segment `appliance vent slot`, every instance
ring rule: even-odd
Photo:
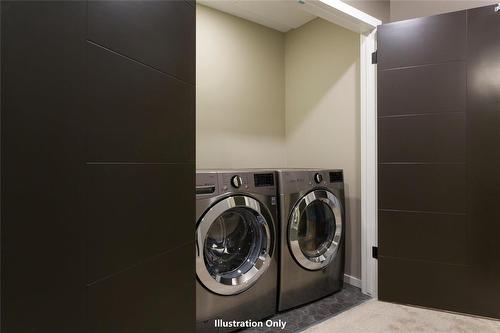
[[[254,174],[254,177],[255,187],[259,187],[274,186],[274,174],[272,173],[267,173],[263,174]]]
[[[336,171],[334,172],[330,172],[329,175],[330,178],[330,182],[333,183],[343,182],[343,172],[341,171]]]

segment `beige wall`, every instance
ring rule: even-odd
[[[396,21],[439,14],[456,11],[498,3],[498,1],[476,1],[454,0],[422,0],[418,1],[414,0],[391,0],[390,9],[390,13],[391,21]]]
[[[341,168],[345,169],[347,208],[347,240],[346,273],[356,277],[360,277],[360,174],[359,81],[359,35],[320,19],[314,20],[297,29],[284,34],[224,13],[197,4],[197,148],[197,168],[301,167]]]
[[[321,19],[316,19],[299,28],[287,33],[285,37],[286,130],[287,162],[289,167],[305,167],[344,168],[346,187],[347,212],[346,273],[357,277],[361,275],[360,239],[360,124],[359,95],[359,35]]]
[[[196,57],[196,127],[196,158],[197,168],[285,167],[286,162],[285,152],[284,57],[284,37],[282,33],[265,27],[197,4]]]

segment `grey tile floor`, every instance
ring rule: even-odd
[[[287,322],[284,330],[272,328],[249,329],[240,331],[246,333],[272,333],[277,332],[290,333],[299,332],[305,329],[321,322],[370,299],[370,297],[361,293],[361,289],[344,283],[344,288],[339,292],[314,302],[276,315],[270,318],[275,321],[280,320]]]

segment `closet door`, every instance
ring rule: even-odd
[[[494,5],[482,8],[393,23],[381,26],[378,32],[379,61],[378,69],[379,245],[379,296],[381,300],[429,307],[500,318],[500,214],[496,208],[500,199],[500,85],[498,61],[500,54],[500,14],[495,12]]]
[[[466,224],[466,172],[465,157],[466,81],[466,11],[447,14],[382,25],[378,31],[378,148],[379,224],[379,296],[381,300],[461,311],[467,311],[468,264],[465,245],[468,238]]]
[[[194,273],[195,181],[195,85],[195,3],[186,1],[93,1],[61,0],[57,1],[1,1],[1,95],[1,194],[1,252],[0,331],[6,333],[91,333],[194,332],[195,314]]]

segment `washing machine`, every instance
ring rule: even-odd
[[[345,254],[345,204],[343,174],[343,170],[313,170],[307,169],[301,170],[278,170],[280,213],[280,257],[278,311],[290,309],[324,297],[342,289],[343,285]]]
[[[260,320],[275,314],[277,309],[277,230],[276,222],[278,217],[276,174],[274,170],[263,170],[255,171],[244,170],[240,171],[197,171],[196,178],[196,320],[197,332],[230,332],[236,328],[223,328],[222,322],[234,321]]]

